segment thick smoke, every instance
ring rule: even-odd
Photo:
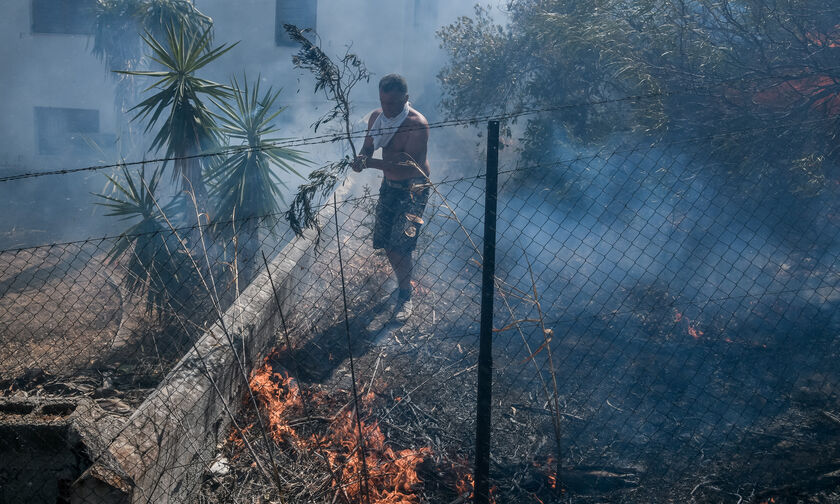
[[[6,37],[0,55],[4,68],[11,69],[0,78],[4,90],[2,135],[4,140],[0,155],[0,176],[112,163],[162,157],[161,153],[147,152],[151,139],[141,133],[145,124],[130,121],[133,114],[119,108],[119,98],[126,95],[126,87],[121,87],[105,63],[92,55],[93,37],[87,34],[33,33],[30,2],[17,2],[3,7],[2,30]],[[440,2],[436,0],[404,2],[317,2],[317,36],[330,55],[340,55],[347,50],[357,53],[374,75],[371,82],[354,89],[353,104],[359,128],[364,126],[362,118],[379,104],[376,83],[381,76],[395,71],[408,77],[413,102],[433,121],[437,116],[438,89],[435,78],[444,56],[434,35],[436,29],[471,11],[471,2]],[[264,90],[269,86],[284,89],[278,102],[287,109],[278,116],[279,137],[292,138],[312,136],[312,124],[329,106],[322,95],[314,95],[312,77],[294,69],[290,59],[296,48],[275,44],[275,0],[250,0],[245,2],[198,1],[195,6],[213,19],[216,44],[239,42],[236,48],[212,65],[201,76],[226,84],[232,76],[246,73],[253,82],[259,76]],[[89,193],[103,191],[106,182],[103,171],[69,175],[60,175],[2,183],[0,187],[6,224],[0,230],[0,249],[87,238],[119,232],[124,226],[113,218],[105,218]],[[98,126],[90,133],[71,133],[47,153],[39,147],[38,126],[34,107],[83,109],[98,112]],[[301,148],[311,163],[303,172],[347,153],[341,144],[325,144]],[[151,83],[136,76],[126,103],[148,96],[141,91]],[[301,180],[294,175],[280,174],[289,187],[285,200]],[[135,36],[118,38],[128,52],[137,41]],[[435,150],[433,142],[432,155],[445,160],[448,156]],[[144,59],[139,68],[148,68],[153,64]]]
[[[624,138],[593,148],[569,146],[554,153],[559,162],[502,174],[495,268],[515,313],[511,317],[499,297],[495,327],[540,318],[534,304],[517,300],[524,293],[539,292],[544,323],[553,331],[554,361],[549,364],[545,350],[532,357],[542,371],[556,370],[566,412],[592,419],[586,423],[569,422],[562,444],[574,448],[604,447],[605,461],[650,462],[677,444],[689,459],[703,450],[707,457],[722,447],[732,431],[753,427],[788,410],[792,391],[813,376],[827,379],[832,366],[824,357],[840,327],[838,269],[840,226],[834,189],[826,184],[808,195],[754,191],[761,178],[729,174],[699,142],[680,141],[673,145]],[[522,401],[540,409],[545,403],[529,371],[518,377],[530,359],[519,333],[510,329],[495,336],[496,366],[505,371],[493,385],[499,397],[531,397]],[[482,234],[483,183],[467,181],[451,185],[447,197],[476,241]],[[470,267],[468,257],[476,257],[456,224],[437,220],[431,234],[442,241],[455,236],[472,282],[479,282],[480,270]],[[531,350],[543,348],[544,336],[538,325],[529,322],[524,333]],[[424,258],[425,267],[436,273],[435,258]]]

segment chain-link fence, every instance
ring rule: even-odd
[[[204,502],[467,502],[472,495],[485,176],[435,177],[431,179],[406,195],[430,194],[424,214],[406,219],[404,233],[419,233],[413,268],[413,313],[402,323],[393,316],[402,306],[389,258],[371,245],[379,194],[369,188],[322,203],[319,232],[295,238],[275,216],[260,217],[250,239],[224,240],[222,231],[199,227],[146,235],[115,262],[108,257],[119,238],[0,252],[0,326],[3,334],[0,493],[5,501],[84,502],[174,500]],[[626,141],[558,155],[558,160],[529,166],[501,166],[498,202],[490,491],[495,502],[829,502],[838,499],[840,411],[837,383],[840,222],[836,182],[824,178],[791,190],[772,189],[761,172],[736,172],[716,161],[707,140]]]

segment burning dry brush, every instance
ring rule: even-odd
[[[316,341],[299,341],[291,353],[284,348],[274,352],[254,374],[251,383],[274,446],[262,445],[254,411],[246,407],[241,425],[253,425],[244,432],[252,445],[258,446],[259,456],[268,459],[268,451],[273,449],[284,480],[283,497],[289,502],[367,502],[365,496],[370,494],[370,502],[380,504],[411,504],[429,502],[451,502],[469,490],[468,476],[470,467],[461,453],[473,439],[449,435],[428,406],[420,406],[427,401],[411,399],[425,393],[435,396],[433,383],[426,390],[409,390],[414,381],[434,375],[427,359],[419,357],[416,347],[409,345],[395,349],[386,344],[370,349],[374,336],[358,326],[368,318],[364,313],[355,313],[351,325],[357,333],[354,343],[357,370],[363,370],[357,382],[361,396],[361,427],[368,478],[365,486],[359,438],[348,377],[340,366],[347,363],[341,350],[346,341],[334,322],[341,319],[339,303],[310,292],[312,305],[322,307],[320,321],[294,320],[295,332],[311,328],[318,336]],[[386,278],[384,258],[367,255],[365,249],[348,257],[345,266],[354,272],[350,277],[351,302],[356,306],[364,306],[382,293],[380,287]],[[255,481],[256,468],[249,467],[252,457],[237,432],[228,441],[225,452],[232,462],[241,461],[239,474],[227,475],[220,484],[231,489],[236,479]],[[336,278],[335,264],[326,253],[312,268],[319,279]],[[469,399],[459,397],[454,400],[447,397],[442,400],[451,404],[466,423],[471,411]],[[347,248],[362,247],[361,237],[350,235],[346,244]],[[298,364],[304,368],[302,380],[291,379],[286,369],[299,372]],[[474,387],[457,387],[458,391],[472,393]],[[318,328],[325,321],[332,326]],[[461,377],[468,381],[469,373]]]
[[[283,347],[271,355],[252,377],[251,383],[272,441],[272,447],[262,445],[254,411],[246,407],[240,425],[249,425],[244,434],[265,462],[272,449],[285,484],[282,491],[285,502],[366,502],[365,495],[375,504],[463,503],[472,498],[473,397],[475,390],[475,377],[469,364],[458,358],[441,370],[423,350],[400,354],[392,351],[361,357],[356,365],[364,367],[381,358],[380,370],[375,379],[360,378],[361,394],[361,428],[368,475],[366,492],[358,431],[347,376],[336,377],[322,384],[303,383],[291,377],[283,364],[289,361],[288,353]],[[498,502],[554,502],[553,460],[535,456],[548,441],[547,436],[532,435],[545,429],[542,417],[519,417],[513,423],[503,411],[493,414],[497,453],[492,471],[493,493]],[[220,484],[235,489],[237,480],[255,481],[259,478],[243,439],[233,431],[225,448],[225,456],[241,470]]]
[[[436,341],[421,328],[411,328],[401,338],[410,339],[398,348],[385,346],[356,359],[357,369],[380,370],[358,379],[362,401],[361,418],[369,485],[370,502],[382,504],[447,503],[468,501],[472,490],[473,403],[475,388],[475,377],[468,358],[441,359],[437,352],[423,345],[425,338],[445,348],[447,341]],[[346,370],[339,368],[325,381],[315,384],[306,377],[301,381],[291,378],[287,369],[294,369],[291,353],[283,347],[270,356],[254,375],[251,383],[272,441],[272,446],[262,445],[254,411],[246,407],[240,425],[251,425],[244,433],[264,461],[268,461],[268,451],[273,449],[285,485],[282,491],[285,502],[366,502],[359,439]],[[500,502],[521,500],[535,502],[538,495],[545,502],[551,502],[550,478],[552,463],[546,459],[531,460],[545,438],[525,434],[540,428],[523,419],[515,425],[501,418],[493,423],[498,429],[511,431],[502,436],[511,446],[499,447],[500,461],[493,468]],[[241,469],[220,483],[228,488],[235,488],[240,480],[253,481],[258,479],[251,457],[238,433],[232,433],[225,449],[225,456]],[[521,460],[514,462],[510,454],[518,450]]]
[[[281,350],[275,352],[253,375],[250,385],[257,398],[272,441],[276,446],[261,448],[275,451],[284,484],[280,498],[285,502],[369,502],[375,504],[417,504],[429,502],[450,502],[468,496],[471,489],[468,466],[461,461],[453,461],[446,455],[447,449],[437,436],[418,436],[418,423],[411,424],[408,415],[394,414],[395,408],[407,399],[393,393],[382,381],[371,381],[360,399],[361,420],[358,426],[352,404],[351,391],[331,386],[329,391],[318,385],[303,386],[279,365]],[[231,461],[249,460],[244,440],[235,432],[228,438],[227,449]],[[410,428],[413,438],[426,438],[429,444],[417,446],[395,442],[390,434],[394,432],[408,432]],[[254,445],[259,443],[252,410],[245,413],[250,423],[243,433]],[[253,467],[243,464],[241,478]],[[362,433],[362,443],[359,438],[359,428]]]
[[[204,491],[218,500],[227,491],[242,488],[262,478],[245,443],[245,438],[255,447],[262,466],[269,467],[269,454],[272,450],[283,481],[282,489],[269,497],[282,502],[364,502],[368,492],[372,503],[391,504],[467,502],[470,498],[473,449],[476,380],[474,362],[476,354],[470,339],[473,305],[465,305],[464,297],[474,297],[467,279],[440,280],[449,250],[425,250],[436,258],[432,265],[420,265],[415,293],[420,304],[434,308],[430,317],[418,317],[396,329],[386,323],[389,303],[376,300],[386,293],[383,285],[391,273],[384,257],[374,253],[369,244],[366,207],[354,206],[339,212],[355,225],[352,232],[342,232],[353,352],[362,404],[360,410],[369,486],[365,493],[360,445],[353,404],[341,299],[335,287],[339,273],[332,238],[324,237],[324,246],[308,273],[311,282],[299,307],[290,318],[292,351],[284,347],[273,353],[250,381],[271,441],[265,445],[254,410],[246,405],[239,425],[251,425],[242,437],[234,431],[221,453],[232,469],[227,475],[210,477]],[[519,416],[513,423],[500,408],[494,416],[494,451],[497,455],[491,476],[499,502],[552,502],[551,461],[535,456],[551,442],[544,415]],[[255,496],[269,485],[254,485]]]

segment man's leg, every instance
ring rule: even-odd
[[[393,251],[387,251],[388,258],[397,277],[399,288],[399,292],[397,304],[397,310],[394,316],[398,322],[406,322],[413,312],[413,303],[411,299],[412,290],[411,283],[412,264],[411,251],[405,252],[406,253]]]
[[[406,254],[392,250],[388,250],[386,254],[397,278],[399,290],[399,296],[400,300],[405,300],[409,298],[411,293],[411,285],[412,261],[410,252]]]

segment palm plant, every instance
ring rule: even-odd
[[[157,151],[165,147],[166,158],[174,159],[174,177],[186,191],[194,196],[198,211],[206,211],[207,191],[202,177],[203,159],[201,155],[213,152],[219,145],[219,136],[213,116],[202,98],[221,100],[230,95],[225,86],[196,76],[196,72],[231,49],[235,44],[209,48],[211,35],[209,29],[198,35],[190,35],[182,26],[177,32],[173,25],[166,29],[165,46],[147,31],[143,39],[152,51],[152,59],[164,68],[159,71],[122,71],[123,74],[153,77],[157,80],[146,90],[157,89],[157,92],[134,107],[137,113],[132,120],[141,119],[147,121],[145,131],[149,132],[163,116],[163,122],[152,142],[150,150]],[[186,212],[192,224],[198,224],[196,213]]]
[[[141,64],[143,52],[141,39],[138,33],[138,21],[143,11],[143,0],[97,0],[94,11],[95,26],[91,53],[104,63],[109,73],[116,78],[115,95],[115,106],[117,113],[119,133],[119,155],[126,155],[133,152],[136,146],[137,136],[128,121],[124,120],[125,113],[137,100],[138,88],[132,75],[110,73],[114,70],[137,70]]]
[[[97,0],[94,10],[95,26],[92,53],[106,64],[109,70],[136,70],[143,55],[141,33],[145,31],[151,33],[154,38],[163,39],[166,35],[166,28],[170,26],[180,26],[190,36],[200,35],[212,28],[213,20],[200,12],[189,0]]]
[[[98,0],[94,11],[95,23],[92,52],[95,56],[104,62],[109,70],[126,69],[130,70],[135,69],[142,55],[141,39],[138,33],[138,22],[145,9],[144,0]]]
[[[171,204],[159,208],[155,194],[158,188],[162,170],[155,170],[148,182],[145,177],[145,169],[141,169],[136,180],[124,166],[121,178],[108,175],[108,179],[115,189],[115,195],[95,194],[101,201],[96,203],[109,209],[107,216],[118,216],[123,220],[140,219],[119,236],[107,254],[108,263],[114,263],[127,256],[125,287],[133,294],[145,290],[146,310],[150,313],[163,306],[172,296],[171,288],[185,283],[179,270],[189,271],[179,267],[184,255],[178,248],[177,238],[166,227],[162,214],[171,209]]]
[[[145,31],[160,39],[166,36],[166,28],[172,26],[179,26],[191,37],[210,32],[213,25],[213,20],[198,10],[191,0],[145,0],[142,15],[142,25]]]
[[[294,168],[294,164],[303,164],[307,162],[298,151],[277,146],[278,138],[268,138],[278,131],[272,122],[284,109],[275,107],[280,91],[267,90],[264,94],[260,94],[259,77],[253,86],[249,86],[247,77],[243,76],[242,84],[234,77],[231,84],[232,94],[231,103],[214,100],[220,111],[216,116],[219,124],[218,131],[233,142],[238,142],[241,147],[222,159],[208,171],[212,197],[215,201],[216,217],[214,228],[218,235],[228,240],[237,237],[238,253],[244,266],[238,271],[246,282],[254,270],[254,259],[259,242],[259,228],[261,223],[272,229],[279,218],[283,198],[281,188],[287,187],[273,168],[302,177]]]
[[[167,26],[181,26],[190,37],[203,33],[212,27],[212,20],[201,12],[188,0],[96,0],[94,11],[95,27],[91,52],[104,63],[109,71],[116,70],[137,71],[145,66],[143,44],[141,33],[147,31],[159,40],[164,40]],[[117,76],[115,102],[119,118],[136,102],[139,91],[133,76],[125,74],[111,74]],[[120,142],[131,151],[135,146],[136,136],[130,125],[120,123]]]

